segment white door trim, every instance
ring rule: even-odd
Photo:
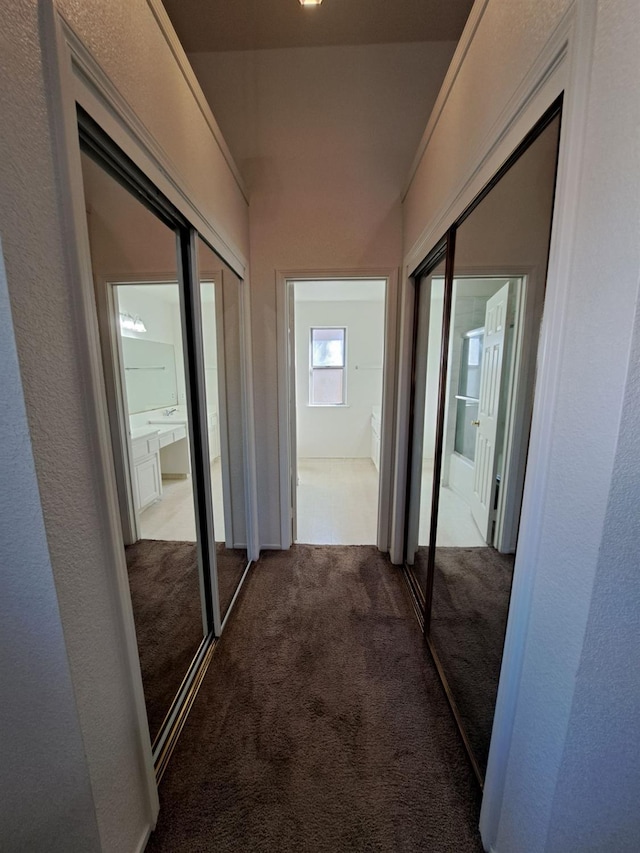
[[[395,413],[397,318],[398,284],[398,270],[391,268],[343,268],[316,270],[276,270],[277,353],[278,359],[278,407],[280,498],[280,547],[287,550],[292,543],[291,508],[291,477],[293,448],[290,433],[290,418],[291,382],[287,344],[287,331],[289,327],[289,312],[288,283],[294,281],[342,280],[357,279],[386,279],[384,361],[381,451],[379,486],[377,548],[386,553],[389,549],[390,534],[391,490],[393,475],[393,456]]]

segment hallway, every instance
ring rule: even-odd
[[[147,851],[199,851],[422,851],[481,852],[478,825],[479,794],[441,687],[416,622],[402,576],[374,546],[331,547],[296,545],[288,552],[265,552],[250,574],[232,618],[216,652],[160,788],[161,812]]]

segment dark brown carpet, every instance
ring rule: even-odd
[[[481,853],[478,831],[478,792],[438,678],[414,617],[401,574],[372,546],[296,546],[289,551],[264,553],[247,580],[160,787],[161,812],[147,850],[192,853],[203,851],[310,851],[408,851]]]
[[[158,540],[142,540],[125,548],[147,714],[152,741],[156,737],[169,707],[203,638],[196,544],[191,542],[178,542]],[[220,543],[217,547],[217,559],[221,610],[225,613],[246,565],[246,552],[229,550]]]
[[[475,756],[483,773],[486,769],[502,655],[515,555],[504,555],[490,547],[464,548],[437,547],[436,551],[431,629],[432,640],[442,664],[458,707]]]

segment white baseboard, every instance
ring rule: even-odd
[[[155,826],[148,825],[143,831],[141,838],[139,842],[134,849],[134,853],[143,853],[146,847],[152,832]]]

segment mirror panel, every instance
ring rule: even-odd
[[[155,740],[188,669],[208,631],[205,605],[200,593],[204,588],[201,548],[197,532],[186,365],[175,230],[169,227],[85,153],[81,154],[89,236],[123,538],[144,693],[151,740]]]
[[[219,597],[222,618],[226,614],[247,566],[247,540],[243,414],[243,390],[241,348],[241,280],[199,237],[198,242],[198,261],[202,322],[209,449],[214,510],[214,527]]]
[[[414,321],[415,348],[414,357],[412,437],[409,483],[408,516],[406,546],[406,563],[409,568],[415,589],[423,607],[425,603],[428,569],[428,549],[430,534],[434,465],[435,460],[441,342],[444,308],[445,262],[443,258],[416,283],[417,291],[416,315]]]
[[[434,546],[430,639],[439,659],[482,777],[486,770],[513,574],[534,392],[536,352],[543,306],[555,182],[559,121],[557,116],[524,152],[457,229],[446,364],[442,377],[444,410],[442,463],[438,494],[436,536]]]
[[[514,569],[534,395],[537,348],[543,308],[555,185],[560,118],[556,111],[454,228],[455,252],[444,290],[444,309],[436,312],[443,321],[440,329],[423,317],[422,302],[434,299],[434,275],[419,280],[415,354],[413,448],[407,534],[407,568],[421,583],[425,580],[425,632],[480,783],[485,778]],[[428,524],[424,514],[429,467],[436,473]],[[428,451],[436,447],[435,464],[425,464]],[[439,362],[436,400],[433,379],[435,361]]]

